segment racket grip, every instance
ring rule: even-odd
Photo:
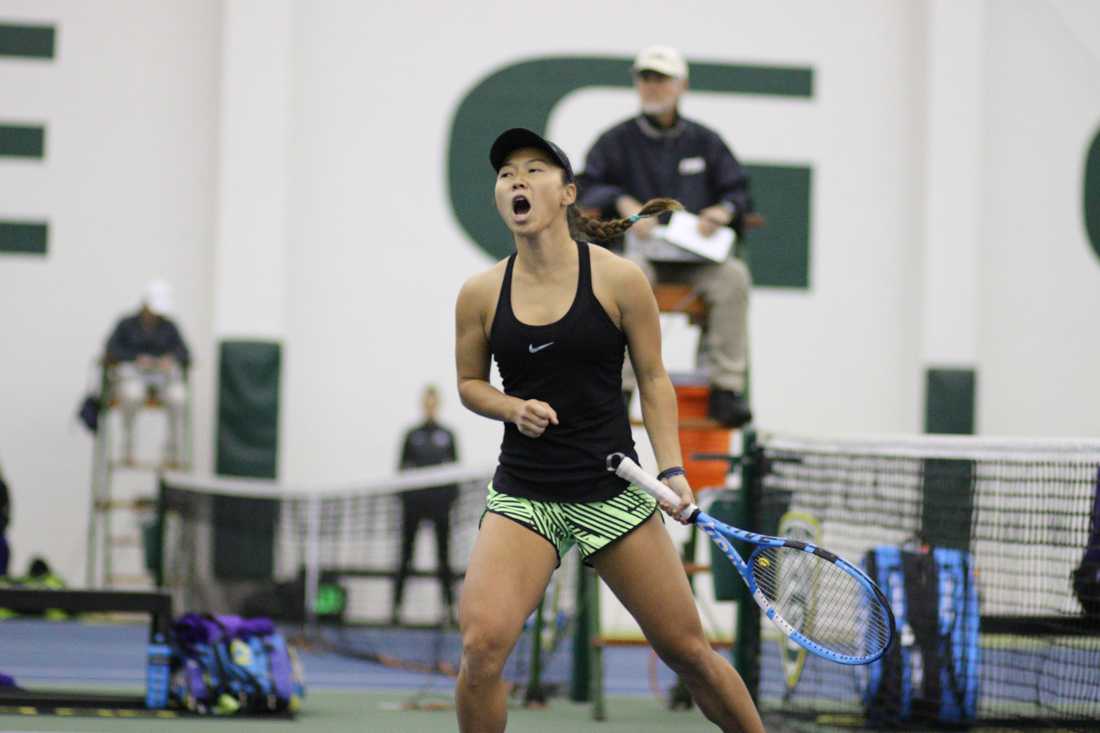
[[[611,453],[607,459],[607,468],[617,475],[642,489],[662,503],[674,506],[680,503],[680,497],[670,488],[646,472],[629,457],[621,453]],[[693,522],[695,516],[698,512],[698,508],[695,504],[691,504],[680,513],[679,517]]]

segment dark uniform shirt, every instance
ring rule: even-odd
[[[426,467],[458,461],[456,443],[452,432],[433,421],[428,421],[407,431],[403,445],[400,462],[400,469]],[[453,500],[458,495],[458,488],[455,484],[424,489],[402,492],[402,499],[407,502],[419,502],[439,500],[445,502]]]
[[[490,334],[490,348],[498,366],[505,394],[524,400],[535,399],[547,402],[556,412],[560,424],[552,424],[536,439],[522,434],[514,423],[506,423],[498,466],[493,481],[493,489],[509,495],[543,501],[580,502],[606,500],[622,492],[629,484],[606,469],[607,454],[619,451],[637,459],[626,409],[622,396],[622,370],[626,346],[626,335],[616,326],[593,293],[589,244],[578,243],[579,268],[577,289],[571,307],[561,319],[548,325],[529,325],[518,320],[511,306],[512,281],[516,254],[509,257]]]
[[[176,325],[169,319],[158,315],[152,329],[146,329],[139,314],[120,319],[109,339],[106,348],[108,360],[115,362],[123,362],[134,361],[141,353],[157,357],[172,355],[180,365],[187,366],[190,361],[189,351]]]
[[[733,154],[717,133],[701,124],[681,117],[672,128],[662,129],[643,114],[617,124],[599,137],[586,158],[584,170],[578,178],[581,206],[600,209],[604,216],[618,217],[613,205],[621,195],[630,195],[640,202],[659,197],[670,197],[679,200],[689,212],[696,213],[715,204],[730,208],[734,216],[732,226],[741,233],[742,215],[753,210],[746,174]]]
[[[406,434],[401,455],[400,468],[405,469],[437,465],[457,461],[457,452],[453,432],[432,421],[428,421],[412,429]]]

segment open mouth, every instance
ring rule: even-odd
[[[530,212],[531,208],[531,203],[524,195],[518,195],[513,198],[512,203],[513,213],[516,215],[524,215]]]

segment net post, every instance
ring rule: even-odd
[[[319,581],[321,509],[321,497],[313,493],[307,501],[307,529],[305,553],[305,617],[307,634],[315,639],[318,635],[316,605]]]
[[[594,569],[585,568],[584,572],[589,578],[588,593],[586,599],[586,611],[588,618],[589,635],[590,665],[589,671],[592,706],[592,718],[597,721],[603,721],[607,719],[604,695],[603,678],[603,648],[602,643],[592,643],[598,641],[600,634],[600,620],[599,577]]]
[[[759,682],[760,624],[760,609],[745,590],[737,602],[737,615],[733,662],[754,701],[758,700]],[[758,526],[759,502],[764,474],[763,449],[757,442],[756,432],[750,427],[743,430],[743,443],[744,457],[741,464],[742,477],[741,488],[738,494],[739,514],[748,529]]]
[[[545,603],[545,594],[540,600],[536,610],[531,632],[532,637],[531,666],[527,686],[524,697],[524,705],[527,706],[544,704],[547,700],[541,685],[541,666],[543,619],[543,611]]]
[[[182,377],[184,385],[185,400],[182,415],[181,435],[179,436],[178,457],[182,470],[190,471],[192,466],[192,451],[193,447],[192,428],[193,421],[192,416],[192,399],[190,371],[185,365],[182,369]]]
[[[102,500],[104,496],[108,473],[110,469],[109,407],[110,385],[107,365],[101,361],[99,388],[96,407],[97,425],[94,438],[90,505],[85,565],[85,587],[90,589],[96,587],[98,545],[100,541]]]
[[[152,539],[152,543],[156,550],[154,573],[155,588],[163,588],[165,584],[165,553],[164,542],[167,507],[167,485],[164,477],[161,473],[158,477],[158,487],[154,529]]]
[[[587,604],[587,595],[593,579],[589,578],[590,571],[582,564],[577,575],[575,606],[576,619],[572,642],[572,662],[569,697],[572,702],[587,702],[591,701],[590,678],[590,657],[592,646],[592,632],[589,621],[589,610]]]

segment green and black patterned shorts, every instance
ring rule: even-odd
[[[489,484],[486,511],[501,515],[526,527],[548,540],[556,549],[559,564],[563,555],[576,544],[585,562],[597,552],[625,536],[645,522],[656,511],[657,505],[654,499],[636,486],[630,485],[621,493],[607,500],[582,503],[574,502],[549,502],[511,496],[497,491]]]

